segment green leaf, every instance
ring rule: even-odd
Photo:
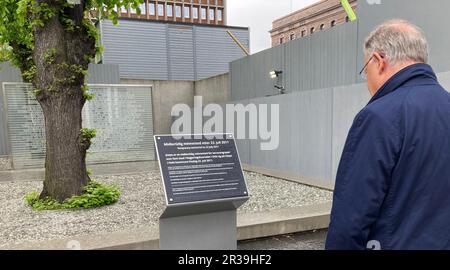
[[[30,206],[34,209],[39,211],[46,210],[76,209],[83,209],[94,208],[113,204],[117,202],[120,197],[120,192],[119,188],[113,185],[108,185],[96,182],[97,181],[91,181],[84,189],[85,193],[79,196],[74,196],[68,199],[62,203],[60,203],[50,198],[39,199],[39,194],[36,192],[32,192],[28,194],[24,197],[26,204]]]

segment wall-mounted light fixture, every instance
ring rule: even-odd
[[[285,94],[285,90],[286,90],[284,86],[282,86],[274,85],[275,88],[278,89],[280,95],[281,95]]]
[[[271,79],[275,79],[280,77],[281,74],[283,74],[283,72],[279,70],[271,70],[269,74]],[[275,87],[278,91],[278,94],[285,94],[285,88],[282,84],[282,81],[281,79],[277,79],[277,82],[280,83],[281,83],[281,85],[274,85],[274,89]]]
[[[281,71],[274,70],[269,73],[270,77],[270,78],[274,79],[278,77],[284,72]]]

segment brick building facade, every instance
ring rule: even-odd
[[[226,11],[226,0],[153,0],[144,0],[144,3],[140,5],[141,15],[138,15],[136,10],[130,7],[128,9],[123,7],[119,13],[120,17],[140,19],[145,20],[160,21],[175,22],[199,24],[218,25],[226,25],[227,16]]]
[[[297,11],[278,19],[273,22],[273,28],[270,32],[272,41],[272,47],[300,38],[313,34],[314,32],[324,30],[349,21],[348,17],[339,0],[322,0],[312,5]],[[357,4],[357,0],[348,0],[354,10],[356,10]]]

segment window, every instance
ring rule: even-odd
[[[162,4],[158,4],[158,16],[164,16],[164,5]]]
[[[194,19],[198,19],[199,18],[198,7],[193,7],[192,13],[193,13],[192,15]]]
[[[173,5],[167,5],[166,10],[167,16],[169,17],[173,17]]]
[[[207,15],[206,8],[201,8],[201,18],[202,20],[206,20],[207,19]]]
[[[139,9],[140,9],[142,15],[145,15],[146,13],[146,7],[145,3],[143,3],[139,5]]]
[[[320,25],[320,30],[324,30],[325,29],[325,25],[323,24]]]
[[[190,7],[184,7],[184,18],[190,18]]]
[[[284,42],[284,37],[281,37],[280,40],[280,44],[283,44]]]
[[[155,7],[155,3],[151,2],[149,2],[149,15],[154,16],[156,15]]]
[[[313,34],[315,30],[315,28],[313,26],[310,30],[310,34]]]
[[[295,34],[291,34],[290,37],[291,40],[294,40],[295,38]]]
[[[138,6],[140,10],[140,14],[146,14],[146,10],[145,5],[144,3],[140,4]],[[136,9],[131,6],[130,7],[130,12],[131,14],[135,14],[139,13],[137,11],[137,9]],[[127,11],[122,11],[125,12]]]
[[[331,23],[331,27],[337,26],[336,25],[336,21],[334,19]]]
[[[209,12],[209,19],[211,20],[215,20],[215,13],[214,9],[210,9]]]
[[[305,37],[306,35],[306,30],[302,30],[301,35],[301,37]]]
[[[218,9],[217,12],[217,17],[218,21],[222,21],[222,10]]]
[[[176,8],[176,16],[177,18],[181,18],[181,6],[177,5]]]
[[[130,13],[133,14],[137,14],[137,10],[135,9],[131,6],[130,7]]]
[[[349,22],[349,18],[350,17],[346,16],[346,22]]]

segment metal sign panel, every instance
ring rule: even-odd
[[[155,136],[155,141],[166,197],[166,204],[170,205],[214,201],[227,199],[248,198],[248,192],[244,177],[235,142],[232,134],[224,134],[222,135],[203,135],[179,137],[178,135]]]
[[[88,152],[87,163],[102,163],[155,160],[155,156],[153,140],[153,126],[151,86],[119,85],[89,85],[89,92],[97,94],[95,98],[86,104],[83,110],[83,127],[97,129],[97,136]],[[31,85],[22,83],[4,83],[3,85],[9,138],[14,169],[33,168],[39,168],[44,166],[45,154],[45,133],[42,109],[31,92]]]

